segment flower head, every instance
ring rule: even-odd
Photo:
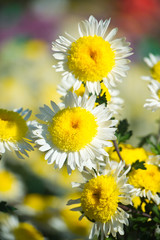
[[[6,149],[10,151],[13,149],[20,158],[23,158],[22,155],[23,154],[27,156],[28,156],[27,150],[28,151],[34,150],[33,149],[30,143],[32,142],[31,131],[33,127],[33,126],[32,122],[27,122],[28,118],[30,117],[31,113],[28,109],[23,111],[23,109],[22,108],[14,111],[9,111],[4,109],[0,109],[0,152],[1,154],[5,153]]]
[[[148,198],[148,200],[152,200],[157,204],[159,204],[160,202],[160,198],[158,194],[159,192],[160,194],[160,171],[157,165],[149,164],[146,163],[145,165],[146,169],[132,169],[130,173],[128,174],[129,178],[128,182],[136,188],[137,188],[138,192],[138,194],[137,196]]]
[[[86,181],[85,183],[79,184],[76,183],[72,185],[81,188],[81,195],[79,199],[73,200],[68,201],[68,205],[80,203],[79,207],[73,208],[72,211],[81,211],[82,215],[80,218],[86,217],[94,223],[93,227],[90,234],[90,238],[93,238],[94,235],[99,235],[101,231],[101,238],[104,239],[104,235],[107,237],[110,233],[115,237],[118,231],[122,236],[124,233],[123,228],[123,224],[128,225],[128,219],[129,215],[123,210],[122,205],[127,205],[131,204],[131,196],[133,192],[133,188],[127,182],[126,173],[130,170],[128,169],[122,173],[122,170],[124,170],[124,163],[120,162],[114,170],[111,163],[107,170],[106,170],[101,174],[95,174],[95,172],[82,172],[83,175]]]
[[[40,232],[31,224],[28,222],[19,222],[18,218],[14,216],[10,216],[8,217],[2,221],[0,229],[1,233],[1,235],[2,239],[7,240],[29,240],[27,239],[34,240],[44,240],[44,238]]]
[[[155,80],[159,82],[160,82],[160,56],[158,55],[156,56],[150,53],[149,56],[150,57],[145,57],[144,60],[150,69],[150,76],[145,76],[141,77],[145,80],[149,80],[150,81]]]
[[[126,76],[126,70],[128,70],[127,64],[129,60],[125,58],[131,55],[131,48],[128,47],[129,43],[123,38],[113,40],[113,39],[117,32],[117,28],[115,28],[107,34],[107,30],[110,23],[110,19],[103,22],[102,20],[98,22],[93,16],[90,16],[88,20],[83,21],[78,27],[79,33],[79,38],[76,39],[67,34],[68,38],[63,37],[59,37],[53,44],[54,58],[58,60],[58,64],[54,67],[59,71],[64,72],[62,82],[67,82],[73,84],[74,89],[79,88],[82,82],[86,84],[87,89],[92,93],[96,93],[99,94],[100,90],[100,82],[102,79],[107,87],[109,82],[114,87],[116,82],[120,82],[122,78]]]
[[[64,107],[61,109],[53,102],[51,102],[53,110],[44,104],[44,108],[40,108],[41,114],[36,115],[42,120],[46,122],[40,125],[34,133],[38,138],[36,141],[40,146],[39,150],[46,152],[45,159],[48,159],[49,164],[55,162],[55,167],[61,168],[67,160],[67,165],[69,172],[77,167],[81,172],[85,165],[89,168],[95,167],[95,157],[103,160],[102,156],[107,155],[106,151],[102,148],[105,146],[112,146],[112,144],[109,140],[115,139],[114,133],[116,128],[112,127],[118,122],[110,119],[112,115],[104,105],[104,104],[95,107],[95,102],[96,96],[91,96],[88,100],[85,96],[83,97],[77,97],[76,94],[69,92],[66,96],[63,103]]]
[[[151,99],[146,99],[146,103],[144,105],[145,108],[149,110],[156,111],[158,109],[160,109],[160,80],[159,82],[157,81],[153,81],[149,83],[148,88],[150,90],[151,94]]]

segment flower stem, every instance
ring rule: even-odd
[[[121,157],[120,153],[117,142],[115,141],[117,140],[113,140],[113,143],[118,156],[121,161],[123,161],[122,157]]]

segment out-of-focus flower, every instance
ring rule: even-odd
[[[127,179],[126,175],[130,168],[123,172],[125,164],[120,161],[116,168],[112,169],[112,162],[110,165],[103,173],[97,176],[94,171],[86,172],[82,172],[83,175],[86,181],[85,183],[74,183],[73,186],[81,188],[81,194],[79,199],[71,200],[67,203],[70,205],[75,204],[79,204],[79,207],[73,208],[72,211],[81,211],[82,215],[79,219],[81,219],[85,216],[93,222],[95,223],[91,231],[90,236],[91,240],[96,234],[97,236],[101,235],[101,239],[104,239],[104,235],[106,237],[111,233],[115,238],[118,231],[120,235],[124,234],[123,228],[123,224],[128,225],[128,220],[129,214],[125,212],[121,206],[121,204],[127,205],[132,204],[131,200],[131,196],[134,190],[132,186],[127,183]]]
[[[25,193],[25,187],[22,181],[19,176],[8,170],[4,168],[1,168],[0,171],[0,200],[2,201],[15,202],[15,203],[20,201],[24,195]]]
[[[152,81],[152,80],[156,80],[156,81],[160,82],[160,56],[158,55],[156,56],[150,53],[148,58],[146,57],[145,56],[144,60],[148,66],[151,72],[151,75],[149,76],[142,76],[142,79]]]
[[[107,87],[109,83],[114,87],[117,82],[121,82],[122,78],[126,76],[126,72],[128,69],[128,65],[129,60],[125,58],[131,55],[131,48],[128,47],[130,44],[123,38],[113,40],[113,39],[117,32],[117,28],[115,28],[107,34],[107,30],[110,22],[110,20],[102,21],[102,20],[98,22],[93,16],[90,16],[88,20],[83,21],[78,27],[79,33],[79,38],[77,39],[67,34],[68,39],[64,37],[59,37],[53,44],[54,58],[59,62],[55,66],[56,70],[63,73],[62,85],[64,81],[65,82],[72,83],[74,90],[80,87],[81,83],[84,82],[89,92],[99,94],[101,89],[100,84],[102,80]]]
[[[146,169],[132,169],[129,174],[128,173],[129,178],[128,182],[135,187],[138,191],[137,197],[138,196],[148,198],[149,200],[153,200],[156,204],[159,204],[160,202],[160,198],[158,194],[160,193],[160,171],[158,167],[158,166],[146,163],[145,165]]]
[[[54,102],[51,102],[53,110],[46,105],[42,108],[40,108],[41,113],[36,116],[47,123],[43,124],[37,124],[37,130],[33,131],[37,139],[36,143],[40,145],[40,151],[47,152],[44,159],[48,159],[48,163],[51,164],[55,162],[55,167],[61,168],[66,161],[67,167],[69,173],[77,167],[82,172],[84,165],[91,169],[92,167],[96,168],[95,156],[103,161],[103,156],[107,154],[103,147],[106,146],[110,147],[112,144],[109,140],[115,139],[114,133],[116,129],[113,127],[118,122],[115,120],[111,120],[112,115],[104,105],[104,104],[95,107],[95,103],[96,97],[92,95],[88,100],[85,95],[83,98],[79,97],[74,93],[69,92],[66,96],[63,103],[65,107],[61,110]]]
[[[149,89],[151,93],[151,97],[150,99],[146,99],[146,103],[144,105],[145,108],[154,112],[155,111],[159,109],[160,109],[160,80],[159,82],[157,81],[151,81],[153,82],[149,83],[148,88]]]
[[[9,217],[3,220],[2,220],[0,228],[1,234],[2,239],[5,240],[30,240],[44,240],[44,238],[42,235],[31,223],[27,222],[19,222],[18,218],[14,216],[9,216]]]
[[[34,149],[31,145],[32,141],[32,133],[34,122],[27,121],[31,115],[31,111],[27,109],[25,110],[24,111],[21,107],[20,109],[13,111],[8,111],[4,109],[0,109],[0,153],[3,154],[7,150],[11,151],[13,149],[20,158],[23,158],[22,154],[28,156],[27,150],[28,151],[30,151]]]

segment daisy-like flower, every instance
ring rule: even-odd
[[[24,186],[20,178],[16,175],[8,170],[4,168],[1,168],[0,171],[0,200],[3,201],[16,202],[18,201],[24,196],[25,190]]]
[[[107,238],[111,233],[115,238],[117,231],[120,235],[124,234],[123,228],[123,224],[128,225],[129,214],[123,210],[123,205],[127,205],[132,204],[131,199],[131,195],[133,194],[134,190],[131,185],[127,184],[127,179],[126,175],[130,168],[125,171],[124,170],[125,163],[120,162],[116,168],[112,169],[112,164],[110,163],[110,167],[103,171],[103,173],[96,175],[94,171],[82,172],[86,182],[84,183],[73,183],[73,187],[77,187],[81,189],[81,194],[80,198],[73,200],[69,200],[68,205],[76,204],[80,203],[79,207],[71,209],[74,211],[80,211],[82,214],[79,220],[80,220],[85,216],[94,223],[89,238],[92,239],[96,235],[101,235],[101,239],[103,240],[105,235]]]
[[[43,236],[31,223],[27,222],[19,222],[18,218],[14,216],[9,216],[2,221],[0,229],[1,236],[3,240],[29,240],[44,240],[45,238]]]
[[[156,204],[160,204],[160,198],[158,194],[160,193],[160,171],[158,167],[158,166],[146,163],[145,165],[146,169],[132,169],[128,175],[129,177],[129,181],[128,179],[129,184],[133,185],[137,190],[137,196],[144,197],[148,199],[149,200],[153,200]]]
[[[149,76],[143,76],[142,79],[152,81],[152,80],[156,80],[156,81],[160,82],[160,55],[158,55],[156,56],[150,53],[149,56],[150,57],[145,57],[144,60],[146,64],[147,64],[150,69],[151,75]]]
[[[96,157],[103,160],[103,156],[108,155],[104,149],[104,146],[112,146],[111,140],[116,138],[114,134],[116,129],[115,127],[114,127],[118,120],[111,120],[112,115],[104,105],[104,104],[95,107],[96,96],[91,96],[88,100],[85,96],[83,97],[79,97],[74,93],[69,92],[64,99],[63,105],[65,106],[61,109],[53,102],[51,101],[52,109],[45,105],[43,108],[40,108],[41,114],[36,115],[42,120],[47,122],[43,124],[39,124],[36,131],[32,131],[38,139],[37,138],[36,143],[40,145],[40,151],[46,152],[45,159],[48,159],[49,164],[55,163],[55,167],[61,168],[66,161],[67,167],[69,173],[77,167],[81,172],[84,166],[86,166],[89,168],[96,167],[95,158]]]
[[[116,115],[122,110],[122,106],[124,102],[122,98],[118,97],[119,93],[119,91],[118,90],[111,87],[111,86],[107,88],[103,82],[100,83],[101,89],[101,90],[98,96],[97,95],[97,100],[101,98],[104,102],[107,102],[107,108],[114,114],[112,115]],[[58,92],[63,96],[65,96],[68,92],[69,91],[73,92],[73,88],[74,87],[64,84],[66,85],[59,85],[58,88]],[[89,98],[89,93],[88,91],[82,83],[78,89],[74,91],[75,92],[77,96],[80,96],[87,95],[85,96]],[[62,98],[63,100],[63,97]]]
[[[145,108],[154,112],[155,111],[158,109],[160,109],[160,80],[159,82],[157,81],[153,81],[149,83],[148,88],[150,90],[151,94],[151,99],[146,99],[146,103],[144,105]]]
[[[32,141],[32,137],[31,135],[33,127],[33,122],[29,121],[27,122],[31,114],[31,111],[27,109],[28,110],[23,110],[21,107],[20,109],[13,111],[9,111],[5,109],[0,109],[0,152],[1,154],[5,153],[6,150],[12,151],[13,150],[15,151],[18,157],[23,158],[23,154],[27,156],[28,156],[27,150],[28,151],[30,151],[34,149],[31,145]]]
[[[98,22],[93,16],[89,16],[89,20],[82,21],[82,23],[78,25],[79,37],[77,39],[67,34],[67,38],[60,36],[53,44],[54,58],[58,60],[58,64],[54,66],[58,72],[63,72],[63,78],[62,83],[67,82],[65,83],[73,84],[74,90],[78,88],[83,81],[90,92],[99,94],[100,90],[100,81],[103,80],[105,85],[108,86],[108,83],[115,87],[117,82],[121,82],[122,78],[126,76],[126,71],[128,70],[128,66],[129,60],[125,58],[131,55],[131,48],[129,47],[129,43],[125,41],[125,38],[113,39],[117,32],[117,28],[112,29],[111,31],[107,33],[108,27],[110,23],[110,19],[103,22],[102,19]]]

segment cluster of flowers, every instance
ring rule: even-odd
[[[120,111],[124,101],[118,96],[119,92],[116,87],[119,82],[126,76],[129,60],[126,58],[132,54],[130,44],[123,38],[114,39],[117,32],[117,27],[108,32],[110,20],[102,21],[98,21],[91,15],[89,19],[83,22],[78,26],[79,34],[78,40],[67,34],[67,38],[62,36],[53,43],[54,58],[59,62],[55,67],[57,71],[62,72],[62,81],[58,88],[59,93],[62,95],[60,104],[51,101],[51,107],[45,105],[40,108],[40,113],[36,115],[41,121],[27,121],[32,111],[22,109],[11,111],[0,109],[0,150],[2,157],[6,150],[14,150],[19,157],[28,156],[28,151],[33,150],[32,144],[35,142],[41,152],[45,152],[45,159],[56,168],[62,168],[65,164],[69,175],[73,170],[78,169],[84,178],[84,183],[72,183],[72,187],[78,187],[81,191],[80,198],[68,201],[68,205],[76,204],[76,207],[71,210],[76,211],[80,211],[82,214],[80,218],[86,217],[94,224],[89,237],[92,239],[95,235],[103,239],[111,234],[115,238],[117,233],[124,235],[123,225],[128,225],[131,214],[130,210],[130,206],[134,204],[134,199],[138,197],[142,197],[154,202],[158,205],[160,204],[160,175],[159,166],[160,156],[147,152],[142,148],[134,148],[129,145],[123,144],[118,147],[116,139],[116,134],[118,122],[116,118]],[[153,99],[147,99],[145,107],[154,111],[160,108],[160,57],[156,57],[150,54],[149,58],[144,59],[151,69],[151,77],[143,77],[150,81],[149,86]],[[145,170],[140,168],[132,168],[131,166],[136,160],[145,161]],[[128,159],[126,157],[125,151],[127,151]]]

